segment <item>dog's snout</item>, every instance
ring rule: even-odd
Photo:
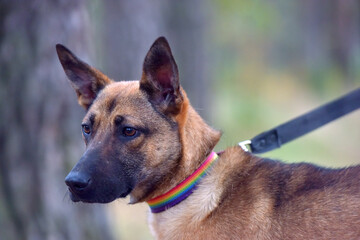
[[[85,189],[89,187],[91,179],[90,178],[87,174],[79,172],[75,172],[71,171],[67,176],[65,179],[65,182],[68,187],[74,192],[81,192],[85,190]]]

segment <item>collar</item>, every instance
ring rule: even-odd
[[[218,156],[215,152],[212,152],[196,171],[178,185],[166,193],[147,201],[150,207],[152,213],[158,213],[166,210],[176,205],[187,198],[192,192],[196,189],[197,185],[201,179],[203,177],[207,174],[207,170],[211,167],[216,160],[217,160]]]

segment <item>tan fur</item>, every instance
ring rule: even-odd
[[[181,109],[180,114],[175,117],[179,125],[180,140],[182,145],[182,157],[179,162],[178,172],[175,174],[171,174],[171,178],[164,182],[164,184],[159,185],[158,189],[149,195],[144,201],[150,200],[152,198],[168,191],[174,187],[195,171],[202,162],[211,151],[218,141],[220,137],[220,133],[214,130],[206,124],[203,120],[191,106],[185,92],[183,91],[184,102]],[[200,130],[194,132],[194,128]]]
[[[123,82],[113,82],[104,75],[75,57],[71,52],[61,45],[57,46],[59,58],[78,96],[79,103],[88,110],[82,124],[88,127],[89,133],[83,133],[87,148],[83,156],[66,178],[73,201],[94,202],[106,203],[129,194],[132,203],[144,202],[167,192],[192,174],[211,152],[219,140],[220,132],[210,128],[192,107],[186,94],[179,84],[177,67],[168,44],[165,38],[159,38],[150,49],[144,61],[142,77],[140,81]],[[277,161],[260,158],[245,152],[239,147],[232,147],[225,150],[192,194],[179,204],[163,212],[149,215],[151,229],[157,239],[248,239],[360,239],[360,165],[343,169],[327,169],[308,164],[287,164]],[[130,126],[138,131],[135,137],[124,136],[123,130]]]
[[[339,182],[346,179],[347,183],[340,183],[337,188],[329,187],[316,191],[297,196],[279,209],[274,208],[275,201],[271,193],[266,191],[267,186],[266,177],[272,174],[271,169],[264,169],[252,172],[262,160],[244,152],[238,146],[226,150],[208,175],[202,181],[198,189],[193,194],[180,204],[161,213],[149,215],[149,223],[157,239],[359,239],[360,233],[358,226],[360,222],[359,210],[360,202],[359,186],[341,186],[352,184],[358,185],[359,177],[353,180],[354,171],[359,171],[359,167],[346,170],[339,178]],[[303,184],[302,180],[298,181],[297,177],[305,173],[300,171],[298,173],[294,172],[293,181],[288,184],[295,188],[299,185]]]

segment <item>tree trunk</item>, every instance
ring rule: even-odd
[[[330,66],[333,70],[338,71],[344,79],[343,82],[353,84],[357,74],[358,70],[356,69],[357,65],[359,43],[360,39],[360,21],[359,14],[360,2],[357,0],[349,0],[345,1],[337,0],[328,0],[325,5],[322,1],[305,0],[299,2],[299,8],[302,12],[300,21],[303,22],[303,34],[306,40],[305,49],[309,69],[321,70]]]
[[[85,1],[60,0],[56,1],[7,1],[1,0],[0,5],[0,194],[0,219],[1,239],[111,239],[103,207],[98,205],[73,204],[66,194],[67,190],[63,181],[66,174],[81,155],[83,150],[80,131],[81,114],[80,107],[75,105],[76,97],[68,83],[56,55],[55,44],[59,42],[69,46],[78,55],[84,57],[89,51],[90,42],[89,23]]]

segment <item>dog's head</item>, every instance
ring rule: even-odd
[[[143,65],[143,73],[140,81],[129,81],[115,82],[99,71],[80,60],[75,55],[62,45],[57,45],[56,49],[61,63],[65,72],[77,94],[79,104],[84,107],[87,111],[82,123],[82,131],[87,150],[65,179],[73,201],[94,202],[106,203],[133,193],[135,201],[145,200],[160,182],[176,168],[182,153],[182,146],[179,134],[179,117],[185,106],[186,97],[179,84],[178,70],[168,43],[164,37],[161,37],[154,42],[146,56]]]

